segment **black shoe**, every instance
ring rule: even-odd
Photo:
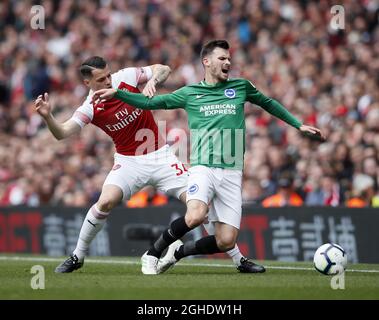
[[[55,272],[56,273],[70,273],[82,267],[84,263],[84,260],[80,262],[77,256],[73,254],[66,260],[56,267]]]
[[[266,271],[264,267],[260,265],[256,264],[252,261],[246,258],[242,257],[240,261],[241,264],[237,267],[237,270],[242,273],[263,273]]]

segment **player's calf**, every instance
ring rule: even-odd
[[[183,237],[186,233],[190,231],[194,228],[202,223],[205,219],[208,207],[205,203],[197,200],[192,200],[187,203],[187,212],[185,217],[181,217],[175,220],[171,223],[169,228],[162,233],[162,234],[149,250],[145,253],[149,256],[160,258],[164,250],[177,240]]]
[[[164,231],[158,239],[153,245],[147,252],[146,255],[153,256],[159,258],[161,257],[163,251],[171,244],[182,237],[193,228],[188,227],[185,221],[185,217],[181,217],[171,222],[170,227]]]

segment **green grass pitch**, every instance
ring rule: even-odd
[[[314,270],[310,262],[289,263],[269,261],[261,262],[268,268],[265,274],[239,274],[229,260],[193,259],[185,259],[179,263],[165,274],[154,276],[141,275],[139,259],[127,257],[87,258],[83,268],[71,274],[54,274],[54,268],[65,258],[53,258],[41,256],[13,255],[0,254],[0,299],[121,299],[142,300],[199,299],[216,300],[220,299],[235,300],[278,299],[379,299],[379,265],[369,264],[362,264],[350,265],[345,273],[345,289],[333,290],[330,284],[332,277],[323,275]],[[32,290],[31,285],[32,275],[31,270],[33,265],[40,265],[44,267],[45,275],[45,289]]]

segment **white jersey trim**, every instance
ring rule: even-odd
[[[112,88],[118,88],[121,82],[123,82],[136,88],[140,84],[141,84],[151,79],[153,73],[151,67],[140,67],[136,68],[125,68],[118,71],[112,75]],[[78,107],[71,118],[73,120],[82,128],[86,125],[92,121],[94,113],[93,106],[91,103],[93,93],[91,89],[86,98],[86,99],[80,107]]]

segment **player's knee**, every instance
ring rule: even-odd
[[[234,248],[236,241],[236,239],[234,235],[232,234],[223,234],[222,236],[216,237],[217,244],[218,248],[224,252],[228,251]]]
[[[97,207],[98,207],[100,211],[107,212],[111,211],[118,203],[116,200],[109,197],[103,197],[102,199],[101,197],[97,203]]]
[[[199,201],[192,201],[187,204],[187,211],[185,216],[185,220],[188,227],[193,228],[203,223],[205,219],[207,211],[207,206],[202,203]]]
[[[193,214],[186,214],[185,219],[186,223],[188,227],[193,228],[198,226],[203,223],[204,219],[205,218],[199,215]]]

